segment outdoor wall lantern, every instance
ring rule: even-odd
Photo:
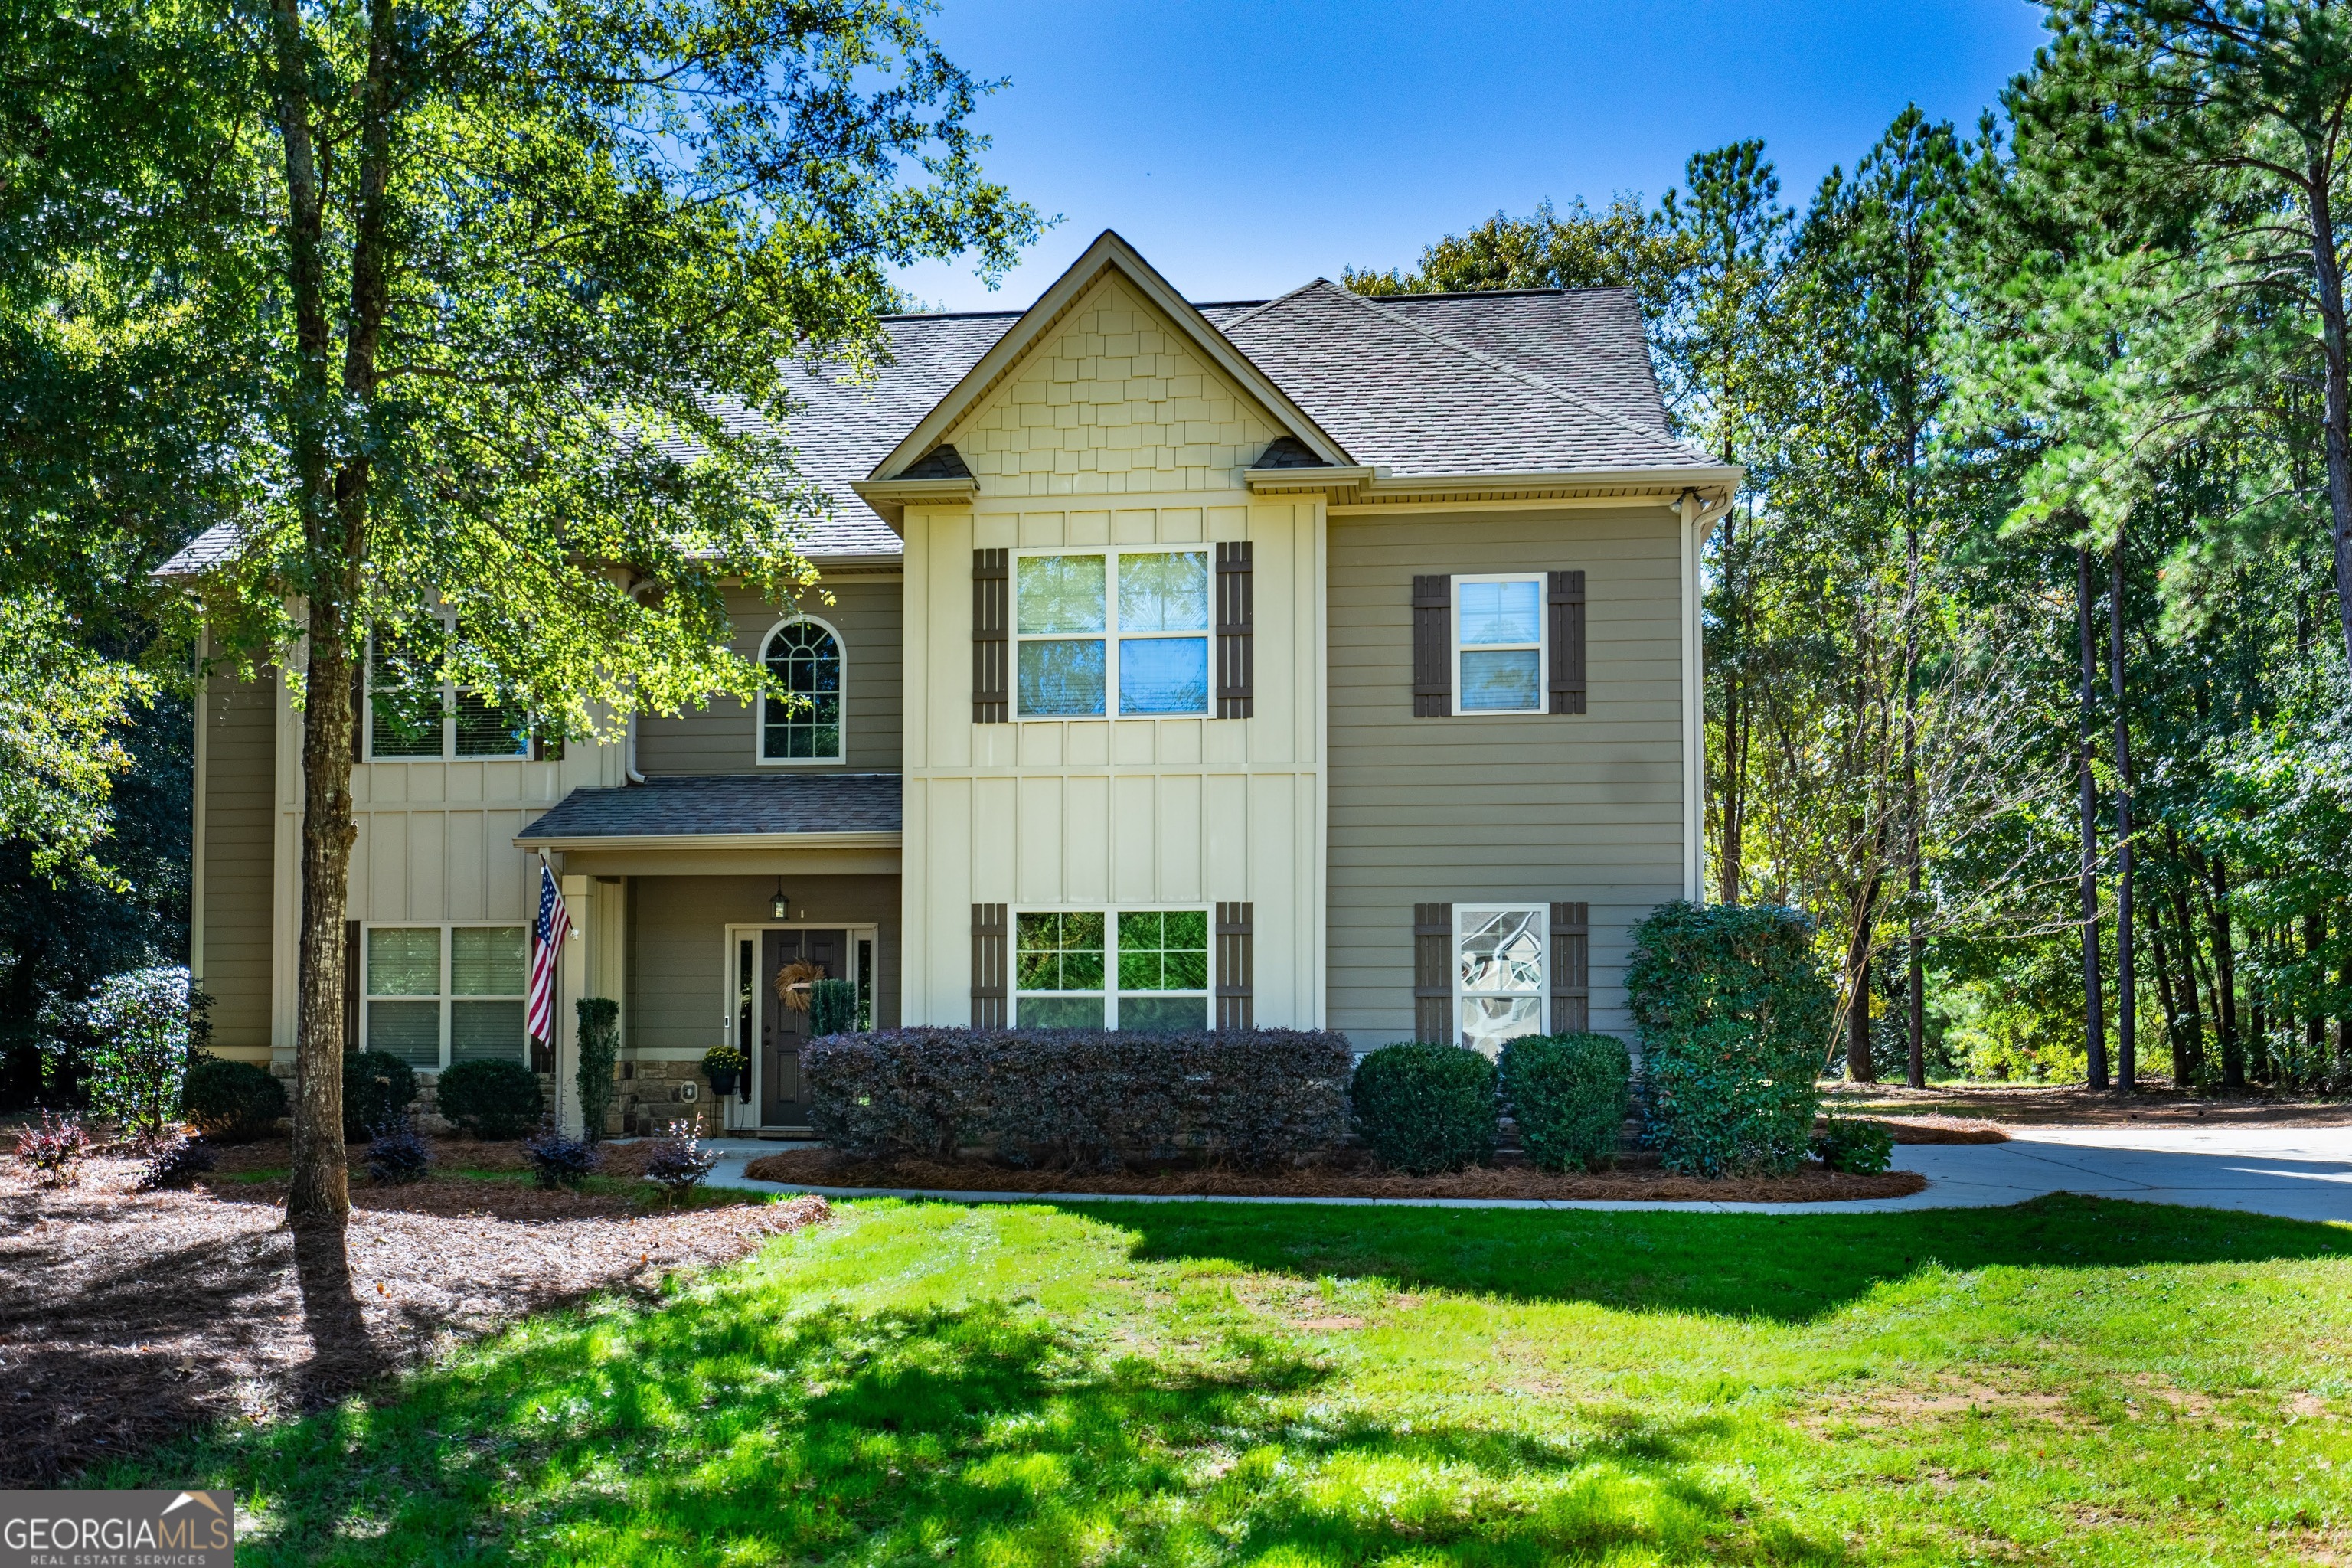
[[[771,907],[772,918],[780,922],[790,919],[790,902],[779,876],[776,890],[772,900]]]

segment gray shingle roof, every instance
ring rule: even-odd
[[[1388,307],[1322,279],[1235,318],[1222,330],[1360,464],[1382,467],[1400,476],[1599,471],[1711,466],[1709,458],[1666,436],[1663,419],[1643,423],[1416,319],[1422,312]],[[1473,323],[1493,337],[1497,312]],[[1623,358],[1627,345],[1604,342],[1612,358]]]
[[[1400,476],[1708,467],[1711,458],[1671,438],[1633,294],[1623,289],[1539,290],[1366,298],[1321,279],[1271,301],[1216,301],[1201,310],[1360,463],[1384,467]],[[843,366],[789,366],[783,383],[793,408],[785,429],[802,475],[825,492],[831,514],[811,521],[799,547],[813,559],[898,555],[899,538],[849,487],[868,475],[1018,320],[1020,311],[899,316],[885,321],[895,360],[866,381],[845,381]],[[199,537],[160,570],[163,575],[194,574],[225,561],[236,548],[235,529],[222,524]],[[736,428],[774,428],[740,405],[720,405],[719,415]]]
[[[896,833],[901,829],[901,782],[896,773],[787,773],[754,775],[656,777],[639,786],[576,789],[517,836],[518,842],[728,834]]]

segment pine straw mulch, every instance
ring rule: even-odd
[[[773,1236],[824,1221],[830,1210],[822,1197],[769,1204],[757,1194],[707,1194],[692,1206],[670,1211],[633,1193],[541,1191],[525,1182],[444,1173],[405,1187],[375,1188],[355,1178],[348,1230],[293,1237],[282,1224],[284,1142],[221,1151],[223,1169],[189,1192],[135,1193],[136,1163],[111,1156],[88,1161],[77,1188],[37,1191],[12,1162],[0,1168],[0,1488],[51,1486],[97,1462],[141,1451],[188,1427],[223,1417],[278,1418],[318,1407],[520,1318],[604,1291],[654,1292],[668,1272],[727,1264]],[[440,1144],[437,1164],[446,1173],[502,1149],[520,1161],[515,1146]],[[608,1172],[634,1162],[618,1147],[608,1151]],[[231,1167],[274,1173],[237,1180]]]
[[[1633,1162],[1604,1174],[1549,1174],[1521,1162],[1475,1167],[1456,1173],[1417,1177],[1381,1172],[1367,1157],[1286,1173],[1243,1173],[1206,1167],[1098,1173],[1014,1168],[971,1161],[951,1163],[911,1158],[859,1159],[812,1148],[777,1152],[750,1162],[745,1173],[754,1180],[808,1186],[965,1192],[1160,1195],[1412,1197],[1736,1202],[1816,1202],[1901,1196],[1924,1189],[1925,1178],[1910,1171],[1856,1176],[1811,1168],[1790,1177],[1712,1180],[1671,1174]]]
[[[2247,1126],[2319,1127],[2352,1125],[2352,1098],[2273,1093],[2252,1089],[2199,1094],[2143,1075],[2138,1088],[2131,1094],[2070,1085],[1969,1083],[1913,1089],[1900,1084],[1824,1083],[1823,1110],[1882,1119],[1896,1129],[1897,1142],[1920,1142],[1903,1137],[1903,1125],[1953,1122],[2018,1129],[2038,1126]]]

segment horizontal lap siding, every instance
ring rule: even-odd
[[[276,705],[275,673],[252,683],[217,675],[205,684],[205,760],[204,845],[204,949],[195,965],[213,1001],[214,1045],[224,1049],[267,1051],[270,1042]]]
[[[835,628],[845,647],[846,760],[833,771],[896,772],[901,765],[903,618],[901,580],[894,576],[827,579],[818,585],[835,600],[825,605],[814,589],[804,595],[801,612]],[[724,697],[678,718],[644,717],[639,723],[638,765],[648,775],[703,775],[826,771],[825,764],[762,765],[756,762],[758,736],[750,706]],[[726,596],[736,630],[734,649],[747,658],[757,658],[767,633],[786,616],[753,593],[731,589]]]
[[[1679,548],[1677,518],[1664,509],[1333,518],[1330,528],[1329,1019],[1365,1047],[1413,1034],[1413,905],[1430,903],[1590,901],[1593,1027],[1625,1032],[1622,982],[1629,925],[1683,890]],[[1412,581],[1416,574],[1547,571],[1582,569],[1587,574],[1589,707],[1583,716],[1413,718]]]
[[[639,877],[629,879],[628,1039],[633,1051],[689,1050],[698,1055],[719,1042],[726,1008],[724,934],[728,925],[769,923],[775,877]],[[805,909],[807,922],[877,926],[876,1021],[882,1027],[896,1027],[900,1015],[900,889],[898,877],[787,876],[783,879],[798,921]]]

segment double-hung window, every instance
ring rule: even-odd
[[[1015,557],[1014,615],[1017,716],[1024,719],[1123,716],[1205,715],[1209,710],[1210,555],[1206,550],[1151,550],[1028,553]]]
[[[1020,911],[1014,921],[1016,1022],[1021,1028],[1103,1028],[1157,1032],[1205,1029],[1209,1020],[1208,915],[1202,909],[1139,910]]]
[[[528,759],[531,753],[531,728],[527,714],[475,690],[440,681],[430,653],[404,647],[387,636],[370,639],[367,680],[368,756],[373,761]]]
[[[414,1067],[434,1071],[455,1062],[481,1059],[526,1060],[527,1051],[525,1003],[529,931],[524,926],[382,925],[366,927],[363,947],[363,1047],[395,1056]]]
[[[1511,1038],[1543,1034],[1546,1028],[1548,931],[1546,909],[1540,906],[1454,906],[1454,997],[1460,1044],[1493,1057]]]
[[[1538,713],[1545,710],[1546,629],[1544,574],[1459,575],[1454,579],[1454,710],[1458,713]]]

